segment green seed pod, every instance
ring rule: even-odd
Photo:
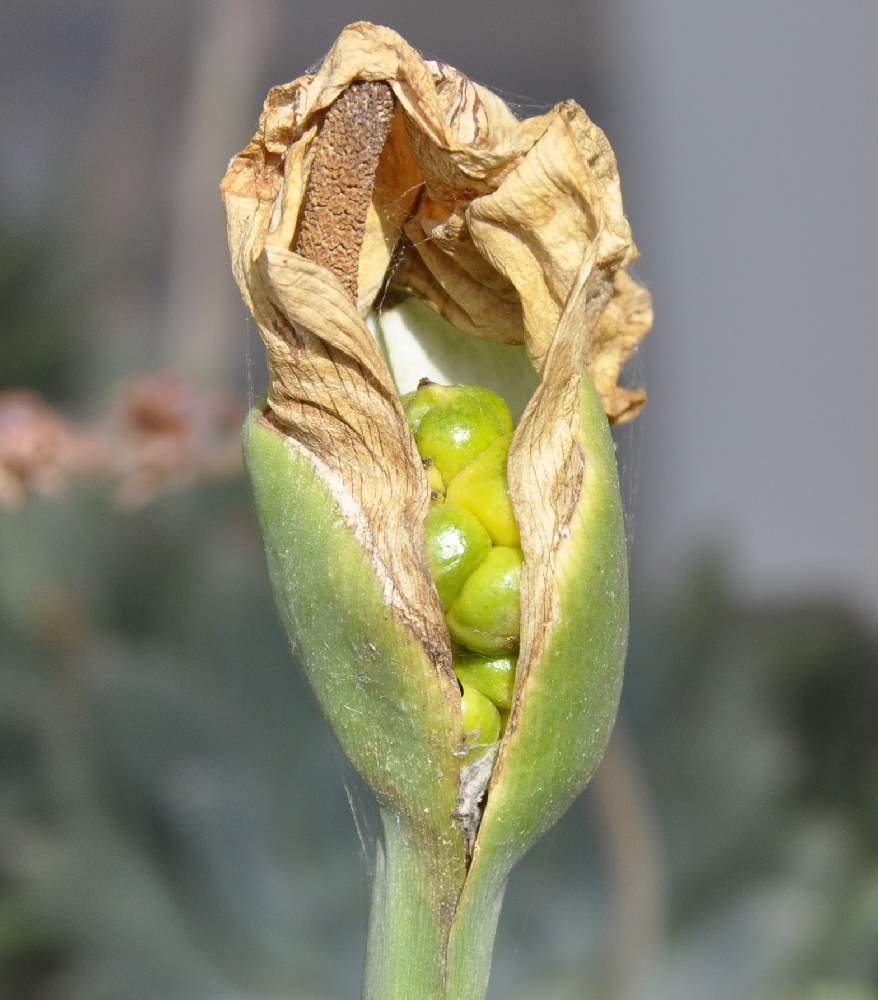
[[[464,507],[478,517],[496,545],[516,547],[520,545],[520,535],[508,489],[507,467],[509,450],[512,440],[512,434],[506,434],[497,439],[493,443],[461,470],[447,486],[446,497],[449,501]]]
[[[447,502],[430,509],[425,522],[427,553],[433,579],[444,608],[451,607],[466,579],[474,572],[492,548],[491,539],[477,517],[462,507]]]
[[[519,645],[520,627],[520,580],[523,557],[521,549],[503,546],[494,546],[464,582],[446,617],[451,636],[458,642],[476,652],[489,655],[518,650]]]
[[[500,901],[511,867],[565,810],[598,765],[618,703],[628,627],[625,537],[609,422],[634,417],[645,397],[616,385],[620,368],[650,324],[649,297],[625,271],[637,255],[622,209],[615,159],[604,135],[572,101],[558,105],[541,118],[520,122],[499,98],[444,64],[424,61],[393,31],[362,23],[348,27],[318,71],[270,92],[254,140],[231,163],[223,185],[233,270],[268,351],[268,399],[246,422],[245,451],[276,604],[302,669],[345,754],[379,801],[383,832],[377,850],[364,997],[368,1000],[477,1000],[484,995]],[[494,546],[462,586],[446,617],[431,575],[424,532],[431,492],[409,423],[420,376],[496,389],[520,420],[508,451],[507,478],[522,547]],[[467,746],[460,685],[452,667],[451,620],[473,633],[500,636],[520,644],[513,701],[501,741],[474,754]],[[471,399],[467,408],[483,420],[474,452],[455,469],[436,459],[449,419],[428,411],[414,423],[445,483],[511,427]],[[520,610],[510,587],[479,583],[478,573],[511,554],[520,578]],[[380,297],[384,314],[370,327],[364,319]],[[406,414],[399,395],[414,391]]]

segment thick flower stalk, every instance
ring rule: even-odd
[[[233,270],[268,350],[269,382],[266,400],[252,411],[245,428],[245,451],[278,609],[311,687],[344,752],[377,797],[383,816],[370,922],[365,997],[474,1000],[484,995],[496,922],[506,880],[516,861],[560,816],[593,774],[616,713],[627,637],[627,576],[624,526],[609,423],[631,419],[643,405],[644,394],[617,386],[619,371],[652,321],[648,294],[626,273],[637,254],[622,209],[615,159],[605,137],[577,105],[568,101],[542,116],[519,122],[499,98],[444,64],[425,61],[392,31],[361,22],[346,29],[317,72],[270,91],[254,140],[232,163],[223,183]],[[428,514],[447,498],[439,463],[417,451],[426,438],[411,395],[422,380],[488,387],[504,397],[519,425],[510,433],[502,417],[478,460],[504,482],[515,518],[491,525],[478,565],[506,560],[521,596],[514,609],[516,635],[484,640],[480,605],[468,620],[458,596],[478,588],[450,574],[427,543]],[[461,707],[473,675],[449,631],[478,651],[518,647],[513,683],[494,699],[504,722],[480,740]],[[480,492],[452,460],[443,468],[452,500]]]

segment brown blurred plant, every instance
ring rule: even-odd
[[[75,477],[107,478],[114,484],[116,503],[126,509],[139,509],[164,494],[199,482],[228,478],[242,472],[239,428],[246,410],[246,400],[229,390],[201,388],[173,374],[155,373],[128,380],[121,385],[107,412],[92,422],[80,423],[58,413],[29,390],[14,390],[0,394],[0,508],[15,509],[34,496],[56,497],[65,493]]]

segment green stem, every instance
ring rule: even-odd
[[[447,880],[438,866],[443,862],[431,845],[421,843],[409,825],[389,811],[381,809],[383,836],[377,845],[367,946],[363,999],[368,1000],[445,1000],[445,958],[454,902],[441,887]]]
[[[443,860],[430,845],[419,844],[410,827],[387,810],[381,810],[383,836],[377,846],[366,960],[363,1000],[482,1000],[486,994],[495,934],[507,878],[496,878],[496,868],[482,867],[475,879],[469,878],[457,901],[448,894],[451,884],[439,866]]]
[[[446,993],[445,1000],[482,1000],[486,994],[496,932],[508,874],[503,868],[500,872],[481,867],[471,871],[463,892],[449,938]]]

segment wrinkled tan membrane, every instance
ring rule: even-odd
[[[232,162],[222,185],[234,273],[267,347],[270,372],[269,405],[272,420],[323,469],[343,512],[384,580],[390,605],[415,630],[442,671],[450,672],[447,633],[427,565],[422,526],[430,502],[423,471],[388,369],[363,319],[387,280],[413,292],[462,330],[488,341],[523,344],[542,382],[521,420],[510,455],[510,488],[520,524],[524,551],[522,661],[525,670],[537,655],[547,619],[552,614],[553,558],[577,500],[587,460],[576,445],[581,367],[587,365],[611,422],[630,420],[643,407],[645,394],[616,384],[621,368],[652,322],[650,296],[625,270],[638,257],[623,210],[615,158],[605,136],[573,101],[560,104],[544,115],[520,121],[498,97],[443,63],[424,61],[395,31],[360,22],[345,29],[317,72],[270,91],[255,138]],[[325,110],[356,80],[386,80],[398,103],[379,166],[360,259],[357,308],[332,272],[293,253],[309,171]]]

